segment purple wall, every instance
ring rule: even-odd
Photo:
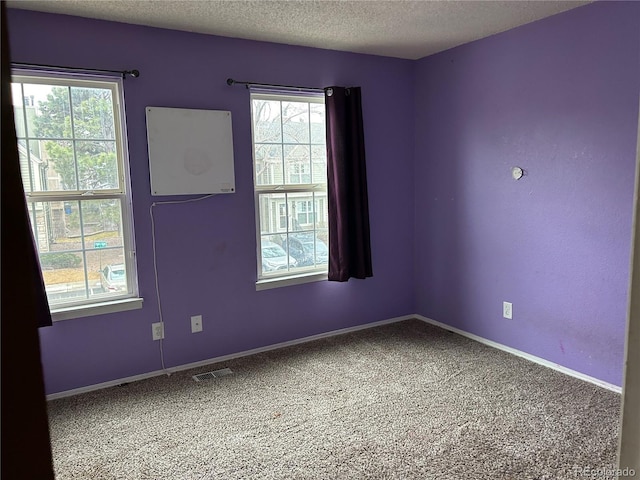
[[[627,302],[640,77],[640,2],[603,2],[586,6],[418,61],[416,73],[415,130],[415,218],[416,310],[423,315],[617,385],[621,385]],[[513,320],[502,319],[502,301],[513,302]],[[511,167],[518,165],[526,171],[526,176],[517,182],[511,178]]]
[[[142,310],[63,321],[40,331],[47,393],[58,392],[160,369],[158,343],[151,340],[151,323],[158,321],[151,250],[150,189],[146,139],[145,106],[231,110],[233,117],[237,193],[186,205],[166,205],[155,208],[159,276],[166,335],[164,346],[166,366],[174,366],[342,328],[413,313],[413,119],[412,115],[414,62],[402,60],[210,36],[18,10],[8,10],[12,61],[116,69],[140,69],[140,78],[125,81],[125,92],[140,289],[145,301]],[[270,83],[313,86],[358,85],[362,88],[367,149],[374,278],[342,284],[322,282],[255,292],[256,260],[249,98],[247,89],[226,86],[226,77]],[[204,333],[190,334],[190,315],[203,314]]]
[[[168,367],[415,312],[615,384],[621,385],[640,77],[640,4],[601,2],[564,13],[415,62],[387,58],[224,38],[18,10],[8,11],[13,61],[119,69],[138,68],[142,77],[126,81],[125,89],[140,289],[145,301],[143,310],[59,322],[40,333],[48,394],[160,369],[158,343],[151,341],[151,323],[158,320],[151,255],[149,179],[144,109],[147,105],[232,110],[233,119],[237,193],[186,205],[159,206],[156,210],[159,275],[166,324],[165,357]],[[342,284],[323,282],[256,292],[254,218],[249,100],[247,90],[225,85],[226,77],[307,86],[361,85],[363,90],[374,270],[374,278]],[[189,316],[204,314],[204,333],[191,335]],[[502,300],[514,303],[514,320],[502,320]],[[513,165],[523,166],[528,175],[516,183],[509,174]]]

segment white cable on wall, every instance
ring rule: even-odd
[[[159,339],[160,358],[162,369],[168,376],[172,373],[166,369],[164,359],[163,343],[164,337],[164,322],[163,318],[159,288],[158,272],[157,267],[156,242],[155,233],[155,222],[153,214],[153,208],[158,205],[173,204],[178,204],[194,202],[206,199],[214,196],[214,194],[210,194],[198,198],[178,201],[169,201],[153,202],[150,207],[150,214],[152,230],[152,244],[153,260],[155,283],[156,295],[158,307],[159,319],[162,326],[163,334],[163,338]]]

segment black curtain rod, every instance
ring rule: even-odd
[[[264,87],[270,87],[302,91],[311,91],[324,92],[323,88],[306,87],[285,85],[270,84],[250,82],[240,81],[235,80],[229,77],[226,82],[229,86],[236,85],[245,85],[247,89],[251,86]]]
[[[89,72],[112,73],[117,73],[121,75],[123,79],[129,76],[135,78],[139,77],[140,73],[138,70],[117,70],[99,69],[75,67],[36,64],[12,62],[10,66],[17,68],[46,69],[51,69],[61,71]]]

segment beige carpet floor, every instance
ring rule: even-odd
[[[281,479],[554,479],[576,479],[584,469],[606,468],[615,465],[620,395],[415,320],[409,320],[221,363],[216,365],[48,402],[56,479],[190,480]],[[196,383],[191,375],[221,368],[231,368],[234,374]]]

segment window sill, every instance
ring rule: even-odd
[[[52,309],[51,314],[53,322],[104,314],[124,311],[142,308],[143,299],[136,297],[99,303],[95,303],[90,305],[83,305],[56,309]]]
[[[316,273],[316,272],[310,274],[289,276],[285,277],[269,278],[262,279],[256,282],[256,290],[258,291],[270,289],[301,284],[327,280],[329,275],[325,272]]]

